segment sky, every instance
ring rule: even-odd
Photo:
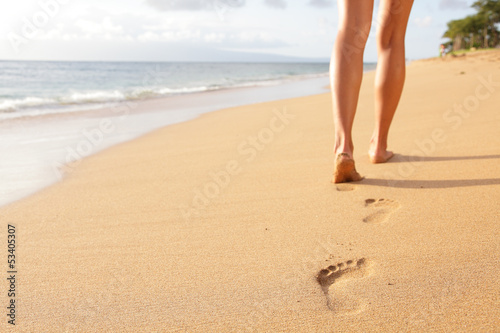
[[[0,60],[62,60],[109,61],[292,61],[296,58],[325,61],[329,59],[337,31],[338,13],[336,0],[23,0],[4,4],[0,13]],[[470,6],[475,0],[415,0],[410,18],[406,40],[407,58],[413,60],[437,56],[447,22],[474,13]],[[377,62],[375,39],[377,25],[376,16],[379,0],[375,0],[374,19],[365,52],[365,62]]]

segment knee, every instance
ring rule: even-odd
[[[404,47],[405,33],[399,30],[394,24],[389,23],[381,26],[377,33],[377,42],[378,48],[383,50],[388,49],[394,47]]]
[[[362,26],[357,26],[348,26],[340,30],[338,36],[338,41],[341,45],[338,46],[353,48],[360,50],[364,50],[370,31],[370,25]]]
[[[385,49],[395,47],[404,47],[404,42],[406,31],[407,20],[408,18],[406,14],[409,14],[409,9],[402,8],[400,2],[394,2],[390,9],[381,12],[378,17],[379,23],[377,34],[377,44],[379,49]]]

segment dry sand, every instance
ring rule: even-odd
[[[333,127],[329,94],[240,107],[207,114],[193,121],[171,126],[85,159],[65,180],[31,197],[0,209],[4,241],[8,224],[16,224],[18,245],[17,315],[15,332],[159,332],[182,331],[195,332],[272,331],[328,332],[472,331],[497,332],[500,326],[500,206],[500,51],[476,52],[463,58],[419,61],[409,65],[405,91],[391,131],[390,146],[398,155],[385,165],[370,165],[367,152],[373,119],[373,72],[365,75],[355,127],[356,160],[358,171],[367,178],[359,183],[336,185],[330,183],[333,166]],[[7,282],[3,279],[2,306],[7,306]],[[8,327],[4,314],[3,330]]]

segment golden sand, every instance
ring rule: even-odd
[[[170,126],[87,158],[63,181],[28,198],[0,209],[4,240],[8,224],[15,224],[18,231],[18,324],[9,330],[23,332],[231,332],[235,331],[346,332],[497,331],[500,326],[500,208],[500,51],[470,53],[464,58],[418,61],[409,65],[405,90],[391,130],[390,147],[396,154],[387,164],[370,164],[367,151],[373,124],[373,73],[365,74],[354,131],[356,169],[366,178],[360,182],[334,185],[330,182],[333,170],[333,127],[329,94],[272,102],[217,111],[188,122]],[[7,295],[2,290],[2,304],[7,305]]]

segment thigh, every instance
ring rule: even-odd
[[[380,2],[377,21],[379,29],[385,29],[389,28],[394,31],[400,31],[404,33],[406,29],[409,17],[412,7],[414,0],[381,0]]]
[[[338,0],[339,20],[339,27],[342,29],[354,29],[357,34],[368,34],[371,27],[372,16],[373,14],[374,0]]]

